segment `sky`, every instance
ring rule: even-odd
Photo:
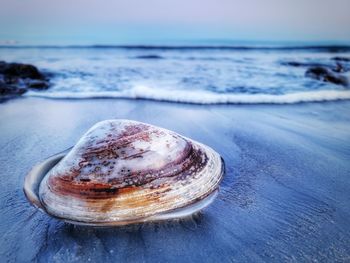
[[[21,44],[85,45],[94,44],[156,44],[169,43],[224,42],[230,43],[239,42],[322,42],[337,43],[350,42],[350,0],[197,0],[97,0],[0,0],[0,44],[16,43]]]

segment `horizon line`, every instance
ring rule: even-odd
[[[266,43],[264,44],[253,43],[245,44],[204,44],[200,45],[196,44],[190,44],[186,45],[182,44],[116,44],[74,44],[70,45],[62,44],[0,44],[0,48],[72,48],[90,48],[123,49],[138,49],[157,50],[161,49],[166,50],[183,49],[181,50],[202,49],[211,49],[244,50],[252,50],[256,49],[265,50],[314,50],[337,51],[335,52],[344,51],[350,51],[350,43],[315,42],[293,43],[288,42],[282,43]]]

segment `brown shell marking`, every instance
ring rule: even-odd
[[[121,170],[123,177],[96,182],[95,178],[108,179],[109,172],[103,173],[100,165],[91,164],[89,161],[93,159],[98,159],[103,166],[113,169],[113,165],[119,159],[130,159],[141,158],[145,151],[130,155],[126,154],[132,150],[129,149],[131,142],[139,140],[144,140],[151,143],[152,141],[149,133],[154,133],[157,131],[149,131],[149,127],[143,124],[126,126],[124,131],[116,137],[113,133],[114,129],[111,130],[106,139],[100,140],[94,143],[91,137],[87,146],[82,149],[84,153],[82,154],[83,160],[79,162],[79,168],[70,170],[68,174],[50,176],[48,183],[51,191],[61,195],[68,195],[78,197],[84,196],[88,199],[99,199],[110,198],[119,194],[124,194],[132,192],[128,189],[136,189],[129,186],[141,186],[163,177],[174,177],[178,180],[185,180],[187,177],[195,174],[205,166],[207,162],[207,157],[199,150],[195,151],[190,143],[187,143],[185,148],[177,158],[158,169],[141,170],[137,171],[125,170]],[[84,173],[82,169],[86,167],[90,168],[91,173]],[[151,185],[152,188],[162,187],[160,185]],[[157,137],[161,136],[161,133],[157,132]],[[187,169],[192,165],[192,169]]]

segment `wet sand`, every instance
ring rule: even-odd
[[[208,106],[134,100],[98,99],[82,100],[54,100],[34,98],[21,98],[0,104],[0,185],[0,262],[7,262],[127,262],[220,262],[272,261],[276,262],[345,261],[350,260],[350,179],[350,102],[309,103],[290,105],[234,105]],[[24,177],[34,164],[73,145],[86,130],[96,122],[112,118],[127,118],[162,126],[209,145],[221,154],[226,163],[226,172],[218,198],[201,213],[188,219],[115,228],[94,228],[70,225],[49,217],[32,207],[26,200],[22,190]]]

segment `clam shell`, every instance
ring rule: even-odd
[[[144,123],[127,120],[107,120],[96,124],[85,134],[71,150],[51,157],[35,167],[27,176],[25,180],[24,190],[29,201],[52,216],[59,218],[71,223],[93,225],[121,225],[149,221],[153,221],[184,217],[201,210],[212,202],[217,194],[220,182],[224,172],[224,163],[219,154],[209,147],[180,135],[174,132]]]

